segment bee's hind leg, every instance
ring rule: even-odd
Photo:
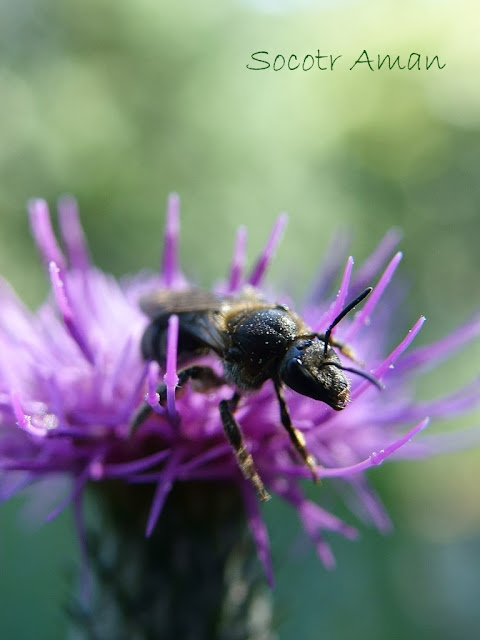
[[[177,389],[185,385],[189,380],[193,380],[196,391],[204,392],[217,387],[222,386],[225,382],[224,378],[216,374],[209,366],[193,365],[178,372],[178,378]],[[129,437],[133,436],[137,430],[153,412],[151,405],[147,403],[143,403],[135,412],[130,420],[129,429]],[[162,405],[166,401],[167,393],[167,385],[162,381],[157,387],[156,391],[159,397],[159,404]]]

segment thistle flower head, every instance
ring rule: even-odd
[[[173,314],[169,321],[165,370],[141,357],[140,345],[148,320],[139,308],[139,299],[152,290],[179,290],[191,288],[178,266],[178,196],[169,199],[160,274],[134,276],[119,282],[92,265],[73,199],[60,200],[58,211],[64,251],[56,242],[45,201],[35,199],[29,205],[32,232],[51,282],[51,296],[34,314],[27,310],[4,280],[0,284],[0,489],[3,498],[45,476],[61,474],[72,478],[72,491],[48,517],[52,518],[71,502],[78,508],[85,485],[111,479],[131,484],[151,483],[156,488],[146,527],[147,536],[161,523],[161,509],[174,483],[205,480],[236,483],[243,497],[247,518],[262,561],[272,581],[267,534],[254,490],[241,474],[221,423],[218,402],[232,397],[232,387],[224,384],[206,393],[187,383],[176,395],[178,318]],[[413,399],[412,382],[416,376],[480,333],[480,323],[476,318],[436,344],[408,350],[424,321],[422,316],[393,350],[386,351],[393,313],[385,292],[402,257],[398,252],[388,261],[399,238],[395,231],[388,233],[370,258],[353,274],[353,258],[347,258],[337,295],[327,297],[341,271],[338,241],[299,315],[314,332],[324,333],[346,303],[372,282],[375,288],[358,312],[346,316],[334,330],[337,339],[351,346],[368,374],[381,381],[385,388],[380,392],[367,380],[351,374],[351,402],[338,413],[325,404],[286,389],[285,397],[293,421],[319,465],[315,471],[320,478],[341,478],[353,511],[385,531],[391,524],[364,472],[391,456],[418,457],[434,450],[426,438],[409,441],[431,418],[453,416],[474,406],[479,395],[477,383],[425,404]],[[280,420],[278,399],[269,380],[258,391],[244,395],[235,414],[259,474],[270,491],[293,505],[326,567],[335,563],[323,532],[332,531],[353,539],[355,529],[304,496],[300,480],[311,477],[311,471],[302,462]],[[217,294],[235,296],[246,284],[259,289],[287,220],[281,215],[251,273],[244,275],[246,230],[239,228],[228,277],[214,288]],[[129,426],[133,415],[145,401],[153,410],[132,437]],[[202,359],[221,376],[220,358],[207,353]],[[158,404],[157,385],[164,379],[167,391],[167,403]],[[274,302],[285,302],[281,294]]]

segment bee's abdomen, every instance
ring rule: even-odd
[[[141,351],[142,355],[145,360],[155,360],[162,364],[165,362],[166,354],[166,326],[162,326],[158,321],[153,321],[146,329],[143,334],[141,342]]]
[[[142,355],[145,360],[156,360],[163,368],[166,361],[168,326],[169,314],[152,321],[146,329],[142,337],[141,346],[141,351]],[[209,350],[205,348],[204,343],[197,338],[187,329],[188,325],[185,318],[186,314],[178,314],[179,318],[179,331],[178,336],[177,359],[179,363],[183,363],[200,354]]]

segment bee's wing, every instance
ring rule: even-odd
[[[210,349],[221,355],[225,348],[225,332],[221,327],[219,321],[223,313],[230,305],[229,299],[200,289],[189,289],[182,291],[175,291],[161,290],[155,291],[140,299],[139,304],[142,310],[153,322],[158,323],[162,326],[167,325],[168,317],[178,313],[180,321],[180,332],[188,341],[192,349],[205,348]]]
[[[215,313],[209,312],[198,312],[194,314],[187,313],[181,317],[181,325],[183,332],[196,339],[205,347],[212,350],[221,356],[225,352],[227,335],[224,329],[221,328],[218,322],[218,317]]]
[[[198,289],[188,289],[181,291],[158,290],[150,293],[140,299],[139,304],[142,311],[153,320],[165,315],[169,315],[178,313],[197,312],[220,311],[227,302],[226,299],[211,292],[205,291]]]

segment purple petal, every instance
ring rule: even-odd
[[[398,359],[404,352],[412,342],[422,327],[425,321],[425,317],[421,316],[417,321],[414,326],[410,329],[405,337],[383,362],[374,369],[372,371],[373,376],[380,380],[389,370],[394,369],[394,365]],[[367,381],[362,381],[351,394],[351,399],[355,400],[368,389],[372,387],[371,383]]]
[[[18,392],[13,389],[10,394],[12,407],[17,421],[17,425],[23,430],[37,437],[45,437],[47,431],[43,428],[38,428],[32,425],[32,421],[31,416],[25,414],[22,407]]]
[[[384,236],[373,253],[368,257],[358,270],[353,280],[353,286],[355,290],[359,292],[369,286],[374,279],[384,263],[392,253],[403,237],[403,233],[399,229],[391,228]]]
[[[148,388],[148,392],[144,400],[153,408],[159,404],[160,398],[157,390],[160,368],[159,364],[155,361],[149,361],[148,364],[147,382]]]
[[[28,207],[32,232],[36,243],[40,251],[45,266],[48,266],[51,261],[55,262],[62,271],[66,268],[66,261],[58,245],[52,228],[48,206],[45,200],[39,199],[34,199],[28,202]]]
[[[320,331],[321,328],[328,327],[343,309],[345,304],[345,301],[348,291],[351,275],[354,262],[353,257],[350,256],[347,261],[344,271],[340,288],[334,302],[321,319],[318,324],[314,329],[314,331]]]
[[[280,215],[275,223],[271,233],[263,250],[248,279],[248,283],[255,287],[259,285],[265,272],[269,265],[274,255],[276,249],[280,241],[287,223],[288,217],[286,213]]]
[[[355,502],[352,498],[349,502],[352,512],[357,514],[361,520],[372,523],[382,533],[387,534],[393,530],[393,525],[378,495],[370,485],[364,476],[349,476],[348,481],[352,486],[356,495]]]
[[[177,350],[178,344],[179,322],[178,316],[173,314],[169,317],[168,324],[167,346],[166,371],[164,378],[167,389],[167,412],[171,420],[177,420],[178,416],[176,408],[175,397],[176,389],[179,379],[177,373]]]
[[[166,499],[173,485],[177,470],[178,460],[180,456],[178,449],[171,456],[163,472],[162,479],[158,482],[152,503],[148,519],[146,530],[146,537],[150,537],[154,529],[163,508]]]
[[[145,382],[145,379],[148,378],[151,367],[151,362],[147,361],[144,365],[136,382],[132,386],[132,390],[119,410],[119,414],[122,418],[122,421],[129,420],[138,404],[138,399]],[[148,394],[144,401],[148,402]],[[128,429],[125,435],[129,435]]]
[[[429,455],[449,454],[453,452],[463,451],[473,447],[477,447],[480,443],[480,429],[477,423],[475,426],[446,433],[432,434],[426,436],[422,438],[422,443]]]
[[[351,239],[350,234],[340,230],[335,233],[327,248],[321,265],[318,269],[318,275],[315,279],[314,284],[310,286],[303,306],[317,304],[323,300],[331,289],[345,259],[346,253],[351,243]]]
[[[378,452],[373,452],[366,460],[351,466],[336,468],[320,468],[317,470],[320,477],[333,477],[346,476],[366,470],[370,467],[382,464],[385,459],[393,454],[401,447],[411,440],[417,433],[425,428],[429,422],[429,418],[426,418],[419,423],[390,445]]]
[[[464,345],[469,342],[474,338],[480,335],[480,321],[477,317],[475,320],[464,325],[446,337],[431,344],[426,346],[420,347],[412,351],[409,355],[405,356],[397,366],[397,373],[404,373],[411,372],[413,374],[433,368],[438,362],[455,353]]]
[[[79,218],[77,202],[72,196],[63,196],[58,203],[58,212],[61,231],[69,259],[71,267],[79,270],[85,273],[91,266],[91,262],[86,241]]]
[[[258,498],[253,490],[246,482],[242,482],[241,489],[248,523],[257,551],[258,556],[264,568],[268,584],[273,590],[274,586],[274,580],[268,532],[260,512]]]
[[[220,457],[220,458],[232,452],[232,447],[226,443],[211,448],[201,454],[196,456],[191,460],[182,464],[178,475],[183,478],[188,478],[192,471],[205,464]]]
[[[395,271],[402,258],[402,253],[398,252],[390,262],[381,277],[379,281],[361,309],[356,315],[351,325],[343,339],[346,343],[352,340],[363,326],[369,324],[370,320],[370,315],[375,307],[392,278]]]
[[[90,464],[83,471],[83,472],[74,479],[74,483],[73,488],[70,494],[52,511],[45,518],[46,522],[49,522],[56,518],[64,509],[82,493],[84,487],[90,476]]]
[[[94,360],[93,355],[80,330],[77,324],[69,303],[63,281],[60,275],[60,269],[53,260],[49,265],[49,269],[52,287],[57,305],[62,316],[65,326],[89,363],[93,364]]]
[[[277,481],[275,485],[275,490],[294,506],[301,518],[307,531],[313,536],[321,529],[328,530],[343,536],[349,539],[354,539],[358,537],[358,531],[354,528],[320,507],[311,501],[306,499],[298,487],[293,482],[288,483]]]
[[[414,325],[408,332],[406,336],[381,364],[372,371],[373,375],[378,378],[383,377],[389,369],[392,369],[395,363],[413,341],[425,322],[425,317],[421,316]]]
[[[378,416],[376,421],[378,425],[382,425],[399,424],[403,422],[410,422],[415,421],[426,415],[432,418],[448,419],[463,414],[476,407],[480,404],[480,379],[473,380],[473,382],[449,395],[439,397],[427,402],[418,402],[414,404],[410,402],[394,404],[390,409],[387,408]],[[462,432],[457,431],[449,434],[453,446],[457,434]],[[422,439],[422,443],[435,437],[436,436],[429,435]]]
[[[98,480],[106,477],[110,478],[131,476],[151,467],[156,465],[166,459],[172,452],[170,448],[139,459],[123,463],[113,463],[97,465],[94,470],[91,468],[91,475],[93,479]]]
[[[278,481],[274,483],[275,491],[294,506],[298,513],[304,528],[314,544],[318,555],[325,567],[329,570],[335,568],[335,559],[332,552],[321,531],[321,521],[327,522],[327,519],[322,518],[323,514],[321,509],[317,510],[314,505],[305,499],[297,487],[291,483],[280,482]],[[344,526],[348,529],[347,525]]]
[[[236,239],[230,270],[229,282],[227,292],[232,293],[236,291],[240,288],[245,264],[245,258],[247,235],[246,227],[240,226],[237,231]]]
[[[346,477],[364,471],[373,466],[378,466],[388,457],[394,453],[413,438],[416,434],[427,426],[430,418],[425,418],[405,434],[393,442],[392,444],[378,452],[374,452],[367,458],[356,464],[339,467],[328,467],[318,466],[316,470],[319,477]],[[311,471],[305,466],[291,463],[275,464],[276,472],[287,476],[311,478]]]
[[[168,197],[166,222],[164,231],[163,250],[161,269],[162,280],[165,287],[170,288],[176,286],[182,278],[181,272],[179,268],[178,251],[180,222],[179,221],[179,197],[177,193],[173,193]]]

